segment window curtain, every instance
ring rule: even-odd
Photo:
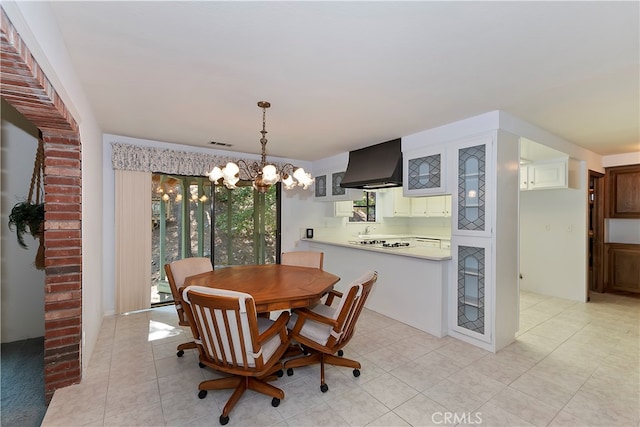
[[[149,308],[150,304],[151,276],[152,218],[151,200],[152,176],[151,172],[144,172],[124,170],[115,170],[115,212],[116,254],[115,258],[116,298],[116,313],[122,313]]]

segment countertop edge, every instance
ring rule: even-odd
[[[340,241],[327,240],[315,238],[310,239],[304,238],[300,238],[301,241],[312,243],[317,243],[343,247],[356,250],[370,251],[387,255],[417,258],[435,261],[447,261],[451,259],[450,250],[429,248],[417,248],[415,247],[406,249],[402,248],[389,249],[366,246],[360,246]],[[442,252],[442,255],[423,253],[426,252]]]

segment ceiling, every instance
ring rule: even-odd
[[[50,2],[72,61],[102,129],[107,133],[205,147],[212,141],[231,144],[228,150],[259,154],[262,113],[256,104],[263,99],[272,103],[267,111],[268,155],[304,160],[315,160],[431,128],[494,110],[502,110],[602,155],[640,151],[640,2],[277,2],[211,1],[189,2],[84,2]]]

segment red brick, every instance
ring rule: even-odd
[[[62,329],[70,327],[73,327],[81,325],[81,319],[78,315],[77,317],[73,317],[69,318],[61,319],[46,321],[45,323],[45,327],[47,330],[52,329]]]
[[[74,220],[78,221],[81,220],[81,212],[64,212],[46,211],[45,214],[45,219],[49,221],[69,221]]]
[[[45,241],[48,243],[54,240],[77,239],[81,238],[81,232],[78,230],[45,230]]]
[[[48,166],[45,169],[45,175],[64,176],[70,176],[81,177],[81,170],[79,167],[73,168],[68,168]]]
[[[56,310],[62,311],[70,309],[81,309],[82,303],[81,305],[81,300],[77,299],[72,300],[49,301],[45,301],[45,311],[50,312]]]
[[[45,237],[46,245],[45,243],[46,248],[72,248],[81,247],[82,243],[82,239],[70,239],[72,238],[66,239],[46,239],[46,231],[45,233]]]
[[[72,195],[74,194],[69,195],[63,194],[47,194],[47,189],[45,186],[45,203],[64,203],[81,204],[81,194]]]
[[[81,178],[73,177],[63,177],[46,175],[44,181],[46,185],[59,185],[76,186],[80,187],[82,182]]]
[[[74,317],[81,315],[81,308],[76,308],[74,309],[63,310],[53,311],[45,311],[45,321],[50,320],[67,318]]]

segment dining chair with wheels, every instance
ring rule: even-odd
[[[298,266],[314,268],[323,269],[323,252],[313,251],[293,251],[289,252],[283,252],[281,255],[281,264],[284,265]]]
[[[206,380],[200,383],[198,396],[201,400],[206,397],[208,390],[234,389],[219,418],[220,424],[225,425],[229,420],[229,414],[246,390],[249,389],[272,397],[272,406],[277,407],[285,396],[282,390],[268,383],[282,375],[282,365],[280,361],[289,344],[289,339],[286,325],[289,319],[289,312],[282,312],[276,321],[257,316],[254,299],[250,294],[202,286],[188,286],[183,292],[186,313],[190,323],[199,353],[199,359],[202,364],[230,376],[221,378]]]
[[[297,309],[292,315],[288,325],[290,339],[302,345],[308,355],[288,360],[283,364],[288,376],[293,374],[293,368],[320,363],[321,384],[320,388],[323,393],[328,390],[328,386],[325,382],[325,364],[354,368],[353,375],[359,377],[361,364],[357,361],[341,357],[342,349],[352,338],[358,318],[361,313],[370,292],[378,277],[377,272],[369,271],[349,284],[343,293],[334,290],[330,291],[324,304],[318,304],[310,308]],[[339,298],[334,307],[334,298]]]
[[[182,297],[180,289],[184,284],[185,278],[191,276],[213,270],[212,264],[209,258],[199,257],[192,257],[175,261],[169,264],[165,264],[164,268],[171,291],[175,307],[177,311],[179,323],[180,326],[190,326],[184,311]],[[188,342],[177,345],[177,356],[182,357],[185,349],[195,349],[196,345],[194,341]]]

